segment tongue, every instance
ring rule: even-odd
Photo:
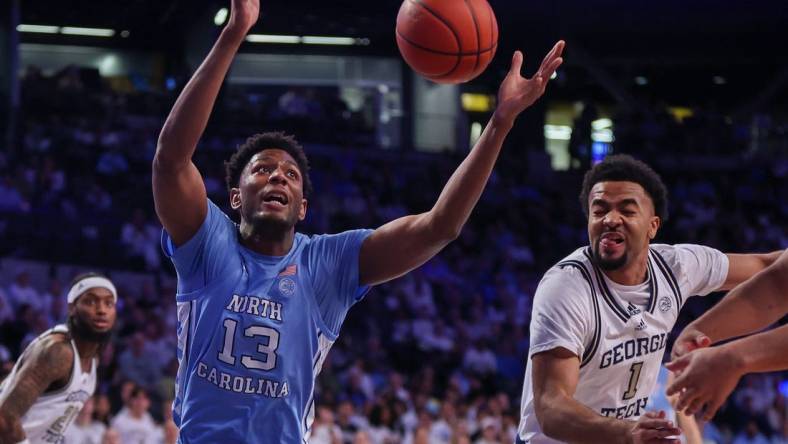
[[[612,239],[606,238],[607,239],[602,239],[600,243],[602,247],[608,249],[612,248],[616,248],[619,244],[618,242]]]

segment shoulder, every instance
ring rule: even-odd
[[[564,258],[548,270],[543,277],[539,284],[539,288],[543,287],[547,289],[561,289],[583,293],[591,291],[590,287],[594,286],[591,277],[593,266],[585,253],[586,247],[577,250]]]
[[[35,347],[39,350],[34,350],[37,362],[53,368],[53,372],[57,369],[64,369],[70,372],[75,356],[71,343],[70,336],[64,333],[53,333],[41,339]]]
[[[360,248],[364,241],[374,230],[364,229],[355,229],[333,234],[327,234],[305,235],[298,233],[297,237],[303,244],[306,251],[313,253],[329,254],[331,252],[339,253],[348,250],[356,250]]]
[[[298,236],[302,236],[305,242],[310,243],[332,242],[353,240],[354,239],[361,239],[365,238],[375,230],[369,229],[352,229],[354,230],[349,230],[338,233],[328,234],[321,234],[305,235],[298,232]]]
[[[584,310],[588,308],[591,300],[593,283],[587,272],[588,268],[578,263],[567,263],[563,261],[547,271],[538,286],[534,298],[534,305],[542,307],[550,306],[555,307],[572,307],[576,309]]]
[[[655,258],[672,269],[677,271],[686,269],[690,267],[694,268],[700,265],[704,265],[714,260],[718,256],[723,256],[725,254],[714,248],[696,244],[677,244],[673,245],[663,244],[653,244],[649,247],[654,254]]]
[[[50,382],[62,379],[69,376],[72,368],[75,355],[68,335],[63,333],[51,333],[33,342],[20,359],[23,371],[29,372],[34,375],[43,382]]]

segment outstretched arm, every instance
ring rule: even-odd
[[[781,254],[777,260],[750,279],[732,290],[722,301],[686,327],[675,342],[673,357],[677,358],[694,349],[727,339],[752,333],[762,329],[782,318],[788,311],[788,251]]]
[[[510,70],[500,87],[498,95],[498,105],[493,116],[475,146],[450,178],[432,209],[425,213],[403,217],[390,222],[375,230],[364,242],[361,249],[359,263],[360,282],[365,285],[382,283],[402,275],[427,261],[458,236],[479,198],[490,175],[506,136],[512,127],[517,116],[544,94],[548,80],[562,62],[563,41],[559,41],[546,56],[536,74],[530,79],[522,78],[521,73],[523,57],[519,51],[515,52]]]
[[[24,441],[26,436],[22,426],[21,419],[40,396],[51,384],[68,378],[72,369],[74,354],[69,343],[55,338],[46,338],[31,349],[29,355],[19,359],[26,359],[19,371],[17,383],[12,387],[7,387],[10,391],[0,395],[0,444],[11,444]]]
[[[679,400],[676,410],[685,410],[690,416],[704,408],[703,416],[705,420],[710,420],[735,387],[742,376],[747,373],[775,371],[788,369],[788,324],[769,331],[730,342],[720,346],[695,350],[668,364],[667,368],[677,374],[674,382],[666,390],[669,395],[678,394]]]
[[[153,164],[153,190],[156,212],[162,224],[176,245],[182,245],[197,232],[207,215],[207,200],[205,187],[201,175],[191,160],[198,141],[204,131],[219,90],[231,63],[247,32],[257,20],[259,13],[259,0],[232,0],[232,10],[228,24],[221,33],[213,48],[187,84],[174,105],[161,131]]]
[[[773,264],[785,251],[775,251],[770,253],[752,254],[727,254],[729,262],[729,268],[726,280],[723,285],[719,290],[729,290],[746,281],[761,271]]]

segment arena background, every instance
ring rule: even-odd
[[[458,86],[435,85],[415,76],[399,58],[393,35],[399,1],[293,1],[262,2],[260,20],[234,63],[195,157],[213,201],[228,209],[221,162],[248,134],[281,128],[299,136],[310,157],[316,193],[300,232],[317,233],[375,226],[406,213],[426,210],[490,116],[498,83],[504,77],[513,49],[523,49],[529,74],[556,39],[567,40],[566,60],[542,100],[519,118],[481,200],[460,238],[417,272],[372,290],[351,312],[319,378],[316,430],[339,430],[343,442],[412,442],[416,430],[427,432],[430,442],[512,442],[527,351],[531,298],[542,272],[588,239],[577,196],[583,171],[609,153],[630,153],[652,164],[671,189],[670,216],[657,241],[703,243],[728,252],[763,252],[788,247],[788,7],[785,2],[683,1],[640,2],[576,1],[543,2],[491,0],[500,25],[500,46],[490,67],[477,80]],[[159,227],[152,208],[149,171],[157,135],[173,101],[218,34],[225,2],[138,0],[116,2],[7,0],[0,4],[0,131],[0,364],[5,374],[31,338],[65,317],[65,287],[78,270],[106,271],[120,287],[121,301],[116,339],[103,355],[95,418],[106,424],[121,409],[133,383],[148,390],[159,441],[167,438],[167,410],[176,368],[174,270],[159,251]],[[788,439],[787,383],[785,374],[747,375],[704,434],[708,442],[783,443]],[[674,332],[720,299],[720,294],[690,300]],[[346,37],[336,41],[308,37]]]

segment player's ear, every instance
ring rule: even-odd
[[[303,199],[302,198],[301,203],[299,210],[298,220],[301,221],[305,219],[307,211],[308,203],[307,199]]]
[[[657,216],[652,216],[649,222],[649,227],[648,234],[649,240],[653,240],[655,238],[658,231],[661,225],[661,219]]]
[[[230,205],[233,210],[239,210],[241,206],[241,198],[240,189],[238,188],[231,188],[230,191]]]

